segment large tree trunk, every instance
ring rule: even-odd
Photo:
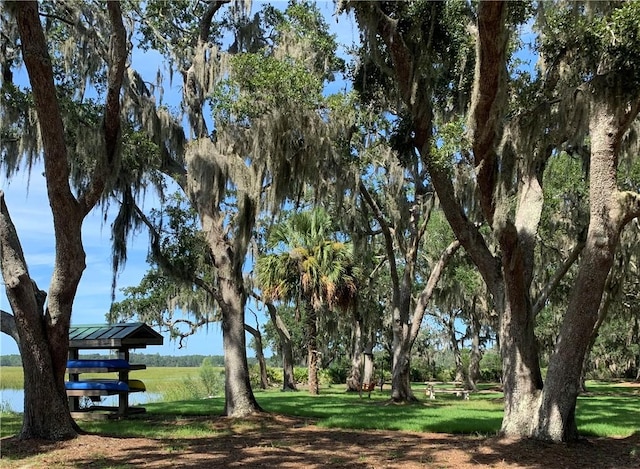
[[[68,403],[64,386],[64,373],[60,376],[56,376],[52,356],[47,338],[44,310],[44,292],[39,291],[30,278],[17,235],[5,203],[4,195],[0,190],[0,259],[7,296],[12,309],[18,334],[24,373],[24,406],[23,423],[20,435],[20,439],[36,439],[59,440],[75,437],[77,433],[75,425],[69,413]]]
[[[417,400],[412,392],[410,384],[410,357],[411,349],[409,315],[409,309],[410,295],[409,288],[403,288],[400,294],[400,301],[394,306],[392,332],[393,330],[392,353],[392,382],[391,399],[395,402],[413,402]]]
[[[267,302],[266,304],[271,318],[279,337],[279,343],[283,364],[283,391],[287,391],[289,390],[296,391],[297,389],[294,372],[293,357],[293,350],[291,342],[291,337],[289,332],[281,317],[277,314],[277,310],[273,304]]]
[[[375,368],[373,350],[375,342],[372,337],[365,345],[363,351],[364,363],[363,368],[362,383],[371,383],[375,381]],[[383,376],[381,376],[381,380],[383,381]]]
[[[532,416],[530,412],[538,406],[542,383],[534,334],[533,333],[534,323],[532,315],[515,314],[511,311],[511,306],[508,302],[500,318],[500,348],[503,365],[502,366],[504,397],[504,411],[501,431],[504,435],[519,437],[531,435]]]
[[[262,410],[255,399],[251,387],[246,351],[245,327],[244,318],[244,297],[238,286],[227,280],[221,280],[221,292],[224,302],[221,306],[224,355],[225,381],[225,402],[224,415],[231,417],[243,417]]]
[[[640,215],[640,195],[636,193],[622,193],[618,191],[616,178],[618,154],[623,136],[631,120],[638,115],[640,101],[625,103],[613,80],[597,77],[592,84],[594,98],[591,103],[589,127],[591,146],[589,178],[589,193],[590,215],[587,239],[582,255],[576,280],[571,293],[566,314],[561,327],[555,351],[550,360],[535,433],[536,438],[554,441],[571,441],[577,439],[578,435],[575,417],[575,407],[580,388],[580,380],[584,358],[588,351],[591,335],[596,332],[595,327],[606,281],[613,263],[622,228],[634,217]]]
[[[361,383],[367,381],[362,381],[361,373],[362,365],[363,350],[362,341],[362,324],[361,317],[358,313],[354,313],[353,318],[353,329],[351,339],[351,365],[349,374],[346,381],[347,391],[354,392],[358,392],[360,389]]]
[[[245,252],[237,252],[234,247],[239,251],[238,244],[231,246],[227,240],[223,226],[225,217],[218,211],[218,207],[207,206],[199,205],[202,228],[212,255],[217,274],[218,289],[215,293],[217,302],[222,312],[222,323],[225,376],[225,400],[224,415],[231,417],[244,417],[262,410],[255,398],[251,388],[249,369],[247,360],[244,316],[246,299],[244,291],[242,268]],[[194,191],[193,197],[197,201],[200,194]]]
[[[311,305],[307,305],[307,345],[308,357],[307,361],[308,367],[308,387],[310,395],[319,395],[318,365],[319,361],[317,342],[317,313]]]
[[[391,398],[394,402],[414,402],[417,400],[412,392],[410,384],[410,350],[408,350],[400,344],[396,344],[393,348],[392,383]]]
[[[119,168],[120,118],[120,94],[127,55],[126,33],[122,20],[119,2],[109,1],[106,5],[113,30],[108,52],[107,92],[102,127],[104,148],[96,148],[96,163],[85,190],[76,199],[69,186],[70,172],[61,107],[58,102],[51,59],[39,15],[37,2],[21,2],[13,6],[21,38],[22,53],[32,88],[41,136],[48,198],[53,218],[56,255],[46,311],[42,314],[42,308],[34,298],[37,293],[30,280],[14,228],[5,228],[14,238],[13,245],[15,266],[21,265],[19,274],[12,272],[7,287],[19,335],[25,378],[25,406],[21,438],[57,440],[76,436],[78,428],[70,417],[64,382],[68,350],[68,337],[73,302],[85,265],[85,254],[82,242],[81,229],[84,218],[102,196],[107,181]],[[8,268],[3,253],[3,271]],[[5,207],[2,211],[9,217]]]

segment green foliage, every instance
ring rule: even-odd
[[[208,397],[221,394],[224,390],[224,372],[214,367],[211,360],[208,358],[203,359],[203,360],[199,370],[199,376],[202,384]]]
[[[268,237],[267,246],[275,252],[259,257],[256,266],[258,283],[265,297],[272,301],[278,300],[283,301],[302,300],[318,312],[324,304],[330,308],[351,306],[355,299],[358,271],[354,263],[352,245],[338,240],[336,234],[333,230],[333,224],[327,212],[319,208],[309,212],[294,213],[282,223],[274,226]]]
[[[347,358],[343,356],[339,359],[333,361],[329,367],[323,370],[324,373],[327,377],[329,384],[341,384],[346,383],[347,377],[350,370],[350,364]]]
[[[411,359],[410,380],[413,382],[424,382],[434,380],[436,375],[436,369],[433,362],[425,358],[421,357],[416,357]]]
[[[219,124],[235,122],[244,123],[272,111],[285,103],[291,105],[295,103],[306,108],[316,108],[321,100],[322,83],[319,78],[309,74],[304,65],[296,62],[286,61],[259,53],[251,54],[247,53],[230,58],[231,76],[219,84],[212,97],[212,105],[214,116]]]
[[[287,107],[316,110],[320,108],[323,102],[322,91],[324,81],[333,79],[333,74],[343,68],[343,60],[335,55],[337,44],[317,6],[309,1],[296,2],[290,1],[284,11],[267,4],[252,23],[257,29],[261,29],[265,44],[260,50],[243,51],[229,58],[228,76],[218,84],[211,98],[214,117],[218,126],[233,123],[248,126],[252,120]]]
[[[205,285],[212,285],[215,279],[209,248],[200,227],[198,215],[184,197],[176,193],[171,196],[163,208],[153,210],[150,219],[158,235],[152,247],[153,253],[148,258],[151,267],[142,279],[139,285],[122,289],[125,296],[123,300],[112,304],[106,320],[111,323],[125,322],[134,318],[142,322],[166,327],[173,339],[180,338],[195,332],[195,328],[218,320],[216,304],[206,288],[194,288],[194,284]],[[182,318],[183,312],[189,313],[193,321],[175,321]]]
[[[607,74],[613,72],[622,80],[621,84],[625,90],[632,92],[640,83],[640,72],[637,65],[640,61],[640,6],[639,2],[598,2],[589,4],[575,3],[556,4],[554,8],[545,8],[545,27],[540,42],[540,51],[546,56],[549,63],[563,59],[568,55],[571,59],[571,64],[577,73],[576,78],[583,81],[589,80],[597,74]]]
[[[445,122],[438,126],[438,131],[437,138],[433,139],[431,152],[434,163],[440,167],[452,170],[456,162],[460,157],[462,151],[466,151],[470,146],[466,133],[466,123],[463,116],[461,115],[456,119]]]
[[[267,376],[270,383],[282,383],[284,378],[283,379],[284,373],[282,367],[267,367]]]
[[[206,3],[193,3],[189,0],[180,0],[168,2],[164,0],[150,0],[143,3],[144,10],[139,13],[145,18],[140,23],[139,46],[144,50],[156,50],[167,56],[171,56],[174,51],[184,51],[194,46],[194,42],[198,36],[199,21],[204,15],[205,10],[209,7]],[[218,42],[221,32],[220,24],[213,24],[216,26],[209,29],[210,35],[207,39],[214,43]],[[134,3],[128,4],[134,8]]]
[[[278,304],[278,314],[282,319],[286,325],[290,335],[293,355],[293,360],[294,364],[304,364],[307,356],[304,321],[301,316],[301,312],[294,307],[286,304]],[[265,346],[271,348],[274,352],[279,350],[279,336],[272,321],[267,321],[263,327],[263,342]],[[278,354],[278,364],[282,366],[282,359]],[[280,378],[279,382],[283,381]]]
[[[307,384],[308,382],[308,369],[306,368],[298,367],[294,367],[294,379],[296,383],[303,384]]]
[[[263,11],[265,26],[274,28],[276,33],[276,42],[287,44],[300,44],[303,53],[301,57],[307,63],[312,62],[308,68],[326,80],[333,80],[335,72],[340,71],[344,68],[344,60],[336,56],[337,43],[335,35],[329,34],[329,26],[316,3],[308,0],[298,1],[289,0],[286,10],[281,11],[270,5],[265,6]]]

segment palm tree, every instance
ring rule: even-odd
[[[357,293],[356,280],[356,271],[353,261],[353,250],[351,244],[336,240],[330,216],[322,209],[318,208],[311,211],[294,214],[283,222],[275,226],[268,237],[267,246],[272,252],[259,258],[257,264],[257,275],[258,283],[266,299],[295,302],[297,307],[302,307],[306,313],[309,390],[311,394],[319,394],[318,375],[317,327],[318,313],[324,309],[345,309],[354,305]]]

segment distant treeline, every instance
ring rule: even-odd
[[[140,364],[144,364],[149,367],[199,367],[202,363],[204,359],[209,359],[210,364],[216,367],[220,367],[224,366],[224,357],[220,355],[207,356],[203,355],[167,356],[163,356],[159,354],[130,353],[130,363]],[[6,355],[0,357],[0,366],[21,366],[22,363],[20,355]],[[89,354],[85,353],[80,353],[80,358],[85,359],[103,359],[116,356],[112,355],[94,353]],[[256,358],[247,358],[250,365],[256,362]]]

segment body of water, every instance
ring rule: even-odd
[[[22,413],[24,409],[24,391],[21,389],[0,389],[0,408],[4,411],[10,411]],[[145,404],[152,402],[158,402],[162,400],[162,394],[158,393],[142,392],[138,392],[129,394],[129,406]],[[93,405],[112,406],[118,406],[118,395],[112,396],[106,396],[102,397],[101,402]]]

